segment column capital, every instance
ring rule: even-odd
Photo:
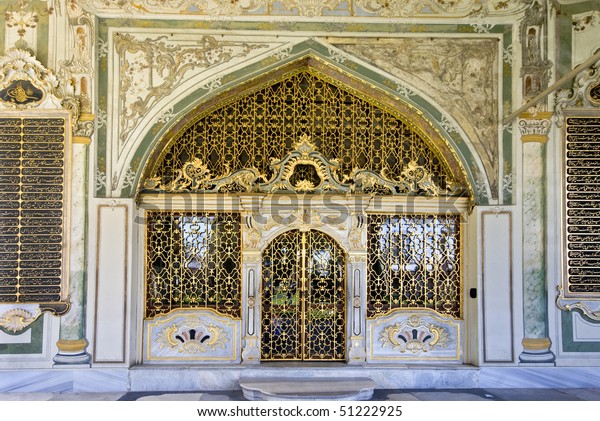
[[[78,116],[77,120],[73,126],[73,135],[72,142],[75,143],[87,145],[91,144],[91,138],[94,132],[95,127],[94,122],[95,115],[87,113],[83,113]]]
[[[551,125],[552,112],[538,112],[534,113],[526,112],[519,115],[519,128],[521,135],[521,141],[525,143],[528,142],[533,142],[546,143],[548,139],[548,135]]]

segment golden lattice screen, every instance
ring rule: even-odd
[[[220,105],[207,113],[200,115],[177,133],[160,154],[148,173],[149,177],[161,179],[166,186],[186,162],[199,157],[213,176],[222,176],[243,168],[255,168],[269,178],[273,173],[269,166],[272,159],[280,159],[287,154],[302,135],[308,135],[320,153],[327,158],[340,162],[340,178],[350,175],[353,169],[362,168],[396,179],[410,162],[416,163],[431,175],[435,184],[445,189],[456,181],[452,173],[438,157],[415,128],[376,104],[372,99],[362,96],[306,70],[301,70],[290,75],[285,79]]]
[[[408,308],[428,308],[457,318],[461,318],[461,268],[460,215],[402,215],[368,214],[367,317],[374,317],[383,315],[395,309]]]
[[[241,287],[241,245],[240,214],[225,212],[215,213],[203,212],[147,211],[146,249],[146,317],[153,317],[160,314],[165,314],[177,308],[206,308],[235,317],[241,317]]]

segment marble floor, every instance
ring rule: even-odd
[[[371,401],[534,401],[600,401],[600,388],[537,388],[533,389],[487,388],[483,389],[414,389],[410,390],[380,389],[375,390]],[[148,392],[106,393],[25,393],[10,392],[0,393],[0,401],[245,401],[241,389],[232,391],[218,391],[191,393],[183,392]]]

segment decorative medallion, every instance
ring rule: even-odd
[[[3,102],[12,103],[16,105],[22,105],[40,102],[44,96],[44,92],[27,80],[14,80],[6,87],[0,91],[0,98]]]
[[[432,324],[428,324],[422,321],[420,316],[414,315],[403,322],[388,326],[381,333],[379,340],[382,344],[382,347],[389,345],[394,349],[404,353],[408,351],[414,354],[427,352],[439,347],[445,348],[451,340],[445,328]]]

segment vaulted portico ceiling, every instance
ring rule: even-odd
[[[102,17],[123,17],[124,14],[132,17],[182,19],[229,18],[234,17],[249,18],[262,16],[324,18],[419,18],[462,18],[476,16],[504,16],[518,14],[530,5],[530,0],[459,0],[451,1],[429,0],[402,0],[386,2],[366,0],[247,0],[242,2],[218,0],[79,0],[80,5],[88,11]]]

